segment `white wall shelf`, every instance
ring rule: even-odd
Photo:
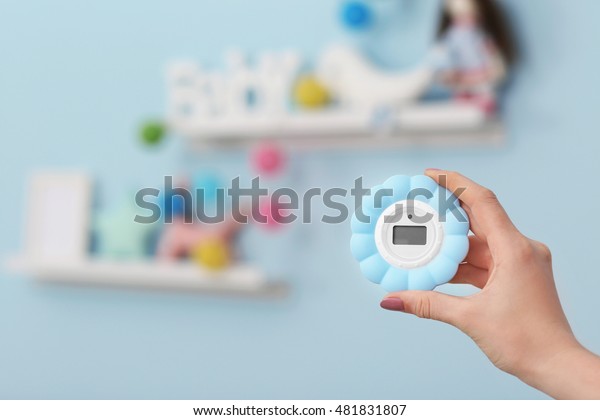
[[[470,130],[455,130],[441,131],[437,130],[425,131],[400,131],[388,133],[372,133],[367,135],[325,136],[315,136],[309,137],[269,134],[259,136],[233,137],[214,137],[210,138],[194,137],[188,138],[188,144],[192,150],[202,151],[207,149],[228,150],[250,146],[259,141],[268,140],[293,149],[297,151],[337,151],[341,150],[350,151],[407,149],[414,148],[423,148],[450,149],[470,147],[500,148],[505,142],[506,135],[503,124],[498,121],[491,121],[476,129]]]
[[[424,147],[449,148],[473,146],[478,147],[499,147],[505,142],[505,130],[500,118],[490,118],[474,107],[465,105],[444,103],[440,104],[417,105],[403,109],[393,116],[387,116],[386,122],[378,127],[373,121],[373,116],[368,113],[352,113],[337,111],[297,112],[275,118],[256,115],[214,118],[209,120],[179,119],[169,121],[170,129],[188,141],[192,148],[202,149],[213,148],[227,149],[248,146],[258,141],[267,139],[298,150],[339,150],[392,149],[411,147]]]
[[[10,270],[28,275],[41,282],[56,283],[83,286],[98,286],[149,289],[218,294],[224,294],[264,298],[273,298],[284,297],[288,291],[287,283],[268,281],[264,273],[255,267],[246,265],[235,265],[225,270],[211,272],[190,263],[159,263],[151,261],[123,262],[88,259],[80,262],[60,263],[46,263],[29,260],[25,257],[16,257],[8,260],[7,264]]]

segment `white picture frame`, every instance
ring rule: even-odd
[[[83,173],[39,172],[32,175],[29,181],[25,236],[25,247],[27,258],[36,263],[46,264],[60,264],[81,262],[87,258],[90,244],[90,218],[92,194],[92,183],[90,177]]]

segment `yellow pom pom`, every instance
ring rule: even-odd
[[[327,89],[316,77],[307,75],[309,76],[304,76],[299,79],[294,89],[294,98],[296,103],[302,107],[311,109],[315,109],[325,107],[330,101],[330,95]]]
[[[223,241],[214,239],[204,241],[192,249],[191,257],[194,262],[203,267],[210,270],[220,270],[226,268],[230,263],[230,258],[229,247]]]

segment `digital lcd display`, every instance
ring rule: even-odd
[[[394,226],[393,231],[393,245],[414,245],[421,246],[426,245],[427,241],[427,226]]]

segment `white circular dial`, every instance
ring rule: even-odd
[[[375,241],[378,250],[383,259],[393,266],[404,269],[415,269],[426,265],[434,259],[440,251],[443,240],[444,231],[437,212],[429,205],[417,200],[404,200],[395,203],[390,206],[382,213],[377,222],[375,232]]]

